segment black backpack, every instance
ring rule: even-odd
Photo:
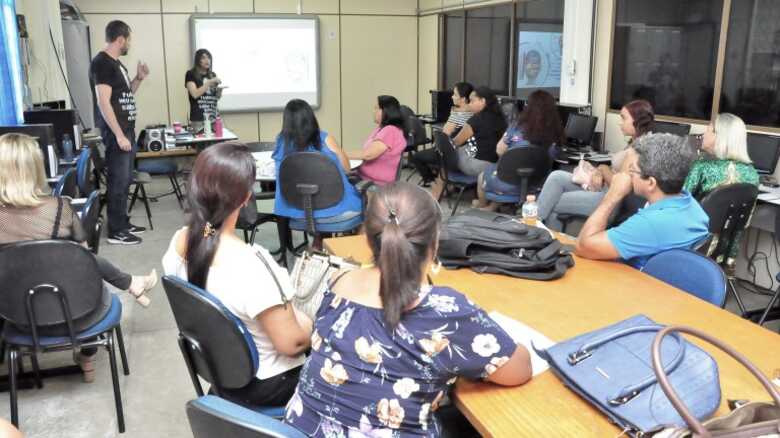
[[[447,220],[442,230],[439,240],[438,256],[443,266],[453,269],[466,266],[479,273],[504,274],[519,278],[538,280],[552,280],[562,277],[568,269],[575,264],[568,248],[552,237],[545,229],[528,226],[511,216],[473,209]]]

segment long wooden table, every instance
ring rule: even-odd
[[[576,265],[561,279],[550,282],[522,280],[505,276],[477,274],[469,270],[441,271],[433,280],[436,284],[450,286],[464,293],[487,311],[495,310],[535,328],[556,342],[596,329],[641,313],[660,323],[689,325],[715,335],[747,356],[770,378],[775,370],[780,369],[780,335],[763,328],[620,263],[593,261],[576,257]],[[616,437],[621,431],[587,403],[565,387],[550,371],[535,377],[530,383],[519,387],[505,388],[489,383],[460,380],[455,389],[455,403],[482,435],[495,437],[543,436],[548,437]],[[694,340],[712,354],[719,366],[723,401],[717,415],[727,413],[726,399],[769,400],[769,396],[750,374],[729,357],[712,347]],[[371,258],[365,237],[361,235],[325,240],[325,246],[338,256],[350,256],[362,262],[369,262]]]

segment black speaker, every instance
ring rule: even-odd
[[[153,129],[146,129],[146,136],[144,140],[147,151],[157,152],[162,151],[165,144],[165,128],[155,128]]]
[[[453,90],[430,90],[432,97],[432,115],[436,120],[438,122],[442,123],[446,122],[449,117],[452,105]]]

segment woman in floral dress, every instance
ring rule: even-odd
[[[287,407],[285,421],[311,437],[438,437],[443,433],[435,412],[458,377],[481,379],[507,386],[521,385],[531,378],[529,353],[465,296],[453,289],[431,285],[427,273],[438,271],[434,265],[441,213],[436,202],[425,189],[406,183],[395,183],[382,189],[369,204],[365,225],[367,239],[375,260],[374,266],[339,275],[333,280],[317,314],[312,337],[312,351],[301,372],[297,390]]]

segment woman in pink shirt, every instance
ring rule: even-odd
[[[403,153],[406,147],[406,136],[399,102],[394,96],[382,95],[377,97],[377,102],[374,107],[374,120],[377,125],[364,144],[361,151],[351,154],[350,158],[364,160],[357,173],[361,179],[371,181],[378,185],[382,186],[395,181],[396,173]]]

